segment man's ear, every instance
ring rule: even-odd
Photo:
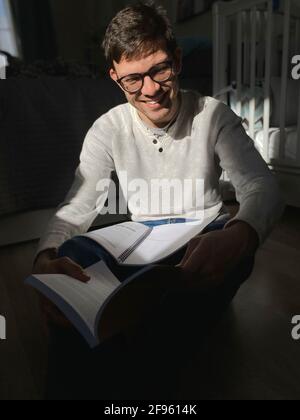
[[[118,78],[116,71],[112,68],[109,70],[109,74],[112,80],[116,82],[117,82]]]
[[[179,75],[181,73],[182,69],[182,58],[183,56],[182,49],[178,47],[175,52],[174,57],[175,70],[177,75]]]

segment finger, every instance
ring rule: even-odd
[[[199,244],[201,240],[199,237],[197,238],[195,238],[189,242],[187,250],[182,260],[178,266],[176,267],[183,268],[186,263],[192,254],[193,252]]]
[[[80,281],[85,283],[89,281],[90,280],[90,276],[86,273],[82,267],[68,258],[64,258],[59,261],[60,271],[64,274],[72,277]]]
[[[193,239],[189,244],[187,251],[180,264],[181,268],[184,268],[196,249],[200,246],[201,240],[198,239],[198,240]]]
[[[200,274],[205,268],[205,264],[209,256],[204,241],[199,241],[198,246],[194,247],[192,251],[185,261],[182,266],[182,269],[187,272],[193,273],[197,272]]]

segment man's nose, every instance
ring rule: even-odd
[[[156,95],[156,94],[161,88],[160,84],[152,80],[150,76],[146,76],[144,79],[144,83],[143,88],[141,93],[146,96],[150,96],[152,97]]]

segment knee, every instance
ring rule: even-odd
[[[252,256],[251,257],[247,257],[242,259],[238,265],[229,273],[226,276],[225,280],[225,284],[231,285],[237,290],[242,286],[251,275],[253,271],[255,263],[255,258],[256,257]]]
[[[255,256],[251,256],[243,259],[239,265],[238,269],[242,282],[247,280],[251,275],[253,271],[255,263]]]

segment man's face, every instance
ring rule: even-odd
[[[172,60],[171,55],[161,49],[144,58],[127,61],[124,57],[119,63],[114,62],[114,69],[110,69],[110,75],[114,82],[126,76],[134,74],[142,74],[146,73],[154,67],[162,63],[173,60],[174,74],[170,80],[161,84],[152,80],[150,76],[145,76],[143,87],[137,93],[131,94],[123,90],[129,103],[136,108],[142,120],[152,127],[164,127],[173,119],[177,112],[179,104],[179,100],[178,96],[179,90],[179,86],[177,76],[181,69],[181,53],[179,49],[176,54],[176,58]]]

